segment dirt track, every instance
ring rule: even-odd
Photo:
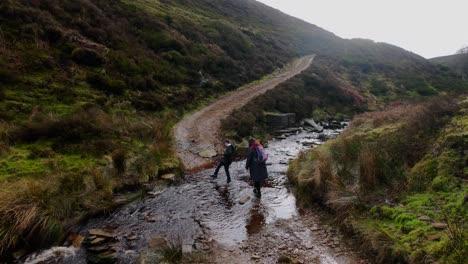
[[[221,120],[227,117],[232,111],[243,106],[256,97],[274,88],[281,83],[300,73],[309,67],[314,59],[315,55],[309,55],[301,58],[293,62],[285,69],[273,77],[252,86],[235,91],[220,98],[209,105],[185,118],[174,127],[174,131],[177,153],[188,172],[212,163],[211,157],[220,152],[221,144],[222,140],[220,134]]]

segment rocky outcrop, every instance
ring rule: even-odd
[[[275,129],[282,129],[290,127],[295,125],[296,121],[296,115],[293,113],[266,113],[265,116],[268,126]]]

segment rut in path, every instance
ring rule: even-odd
[[[221,151],[221,143],[222,139],[220,134],[221,122],[226,117],[233,111],[243,106],[258,96],[306,70],[311,64],[316,55],[309,55],[296,60],[281,72],[269,79],[243,89],[239,89],[220,98],[209,105],[185,118],[175,126],[174,131],[177,153],[187,171],[191,171],[201,167],[212,162],[211,158],[204,158],[199,154],[204,153],[212,156]]]

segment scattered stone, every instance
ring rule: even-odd
[[[165,174],[161,176],[161,179],[164,180],[171,181],[175,181],[176,179],[176,175],[174,174]]]
[[[430,217],[426,215],[421,215],[423,216],[418,217],[418,221],[419,220],[427,222],[430,222],[431,220],[431,218]]]
[[[159,218],[154,216],[145,216],[144,219],[146,222],[155,222],[159,220]]]
[[[243,196],[239,201],[239,204],[243,205],[243,204],[247,203],[250,199],[251,197],[248,195]]]
[[[430,224],[433,225],[431,226],[438,230],[443,230],[447,228],[447,224],[438,222]]]
[[[95,246],[102,243],[106,241],[107,239],[102,237],[98,237],[90,241],[90,245],[93,246]]]
[[[127,240],[131,241],[139,239],[138,238],[138,236],[137,235],[134,235],[127,237]]]
[[[90,236],[103,237],[111,239],[114,239],[115,237],[114,235],[108,232],[103,230],[104,229],[91,229],[87,231]]]
[[[433,241],[440,241],[441,237],[440,235],[436,234],[434,235],[432,235],[428,236],[428,240]]]

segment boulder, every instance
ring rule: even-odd
[[[307,119],[304,119],[304,125],[311,127],[316,131],[318,132],[322,132],[323,131],[323,127],[319,125],[311,118]]]
[[[274,129],[282,129],[287,128],[293,126],[296,122],[296,115],[293,113],[266,113],[265,116],[268,126]]]
[[[175,181],[176,179],[176,175],[174,174],[165,174],[161,176],[161,179],[164,180],[171,181]]]

